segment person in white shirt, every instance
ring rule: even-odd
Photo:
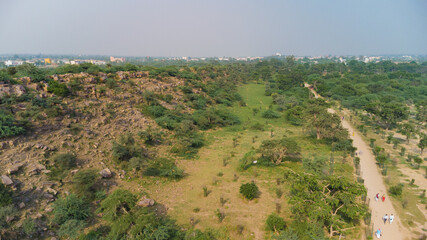
[[[390,225],[392,223],[394,219],[394,215],[392,213],[389,218]]]

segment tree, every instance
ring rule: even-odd
[[[282,164],[280,163],[287,158],[293,160],[298,160],[301,158],[300,153],[300,148],[295,140],[287,138],[283,138],[279,140],[264,140],[258,150],[258,151],[262,156],[261,158],[267,159],[272,163],[276,165]]]
[[[423,151],[427,146],[427,134],[422,134],[420,138],[420,140],[418,144],[418,148],[419,147],[421,152],[421,156],[423,155]]]
[[[401,127],[400,132],[404,135],[405,135],[407,139],[407,143],[409,143],[409,140],[412,135],[412,134],[415,130],[415,128],[413,124],[409,123],[405,123],[401,125]]]
[[[362,194],[366,194],[366,190],[363,185],[349,180],[343,177],[330,176],[322,178],[315,175],[304,173],[298,173],[291,170],[287,170],[284,176],[293,182],[291,188],[291,195],[289,201],[292,205],[291,211],[295,214],[298,219],[307,221],[309,223],[321,223],[327,230],[330,237],[338,233],[343,233],[347,230],[355,228],[354,224],[366,214],[367,208],[359,198]]]

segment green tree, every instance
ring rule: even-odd
[[[276,165],[281,164],[283,160],[287,159],[294,160],[299,160],[301,157],[300,148],[295,140],[287,138],[283,138],[278,140],[264,140],[258,150],[259,153],[261,153],[263,159],[267,159],[272,163]]]
[[[327,230],[330,237],[338,233],[343,233],[347,230],[353,228],[354,224],[366,214],[367,208],[359,198],[362,194],[366,194],[366,190],[362,184],[356,183],[342,177],[331,176],[320,178],[315,175],[295,172],[288,169],[285,175],[292,183],[290,192],[291,194],[289,202],[292,204],[291,210],[298,219],[305,220],[310,223],[321,223]]]
[[[419,147],[421,152],[421,156],[423,155],[423,151],[427,146],[427,134],[422,134],[420,137],[420,142],[419,140],[418,147]]]
[[[409,140],[415,130],[415,128],[413,124],[409,123],[405,123],[401,125],[400,132],[404,135],[405,135],[407,139],[407,143],[409,143]]]

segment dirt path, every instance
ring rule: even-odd
[[[390,200],[382,177],[378,168],[373,154],[368,146],[363,140],[359,133],[355,132],[353,128],[346,120],[342,120],[342,124],[345,129],[347,129],[353,142],[353,146],[357,148],[358,156],[360,157],[361,175],[364,180],[364,184],[368,191],[369,205],[372,211],[371,223],[373,223],[374,231],[380,228],[383,234],[381,239],[399,240],[410,239],[410,234],[408,230],[403,227],[398,216],[396,216],[396,212]],[[386,214],[391,214],[395,215],[393,224],[383,222],[382,217]],[[380,198],[384,193],[385,197],[385,201],[375,201],[375,195],[379,192]],[[321,97],[307,84],[304,85],[309,88],[316,98]],[[336,112],[332,109],[328,109],[329,112],[334,113]],[[377,238],[373,236],[375,240]]]
[[[403,228],[400,222],[399,216],[397,216],[393,206],[387,193],[387,190],[384,184],[383,179],[377,167],[375,159],[367,144],[363,141],[362,137],[358,134],[346,120],[342,120],[342,126],[348,130],[353,140],[353,144],[357,149],[357,151],[363,153],[359,155],[360,159],[361,173],[365,185],[368,191],[369,203],[372,213],[372,217],[371,221],[374,226],[374,231],[379,228],[380,228],[383,233],[382,239],[410,239],[408,229]],[[395,218],[393,224],[388,223],[384,224],[382,218],[386,214],[394,214]],[[378,192],[380,196],[385,195],[385,201],[375,201],[374,197]]]

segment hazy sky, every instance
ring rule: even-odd
[[[290,1],[280,0],[114,0],[0,0],[0,54],[19,53],[124,55],[129,56],[265,56],[279,52],[283,54],[306,55],[412,54],[427,54],[427,0],[298,0]]]

